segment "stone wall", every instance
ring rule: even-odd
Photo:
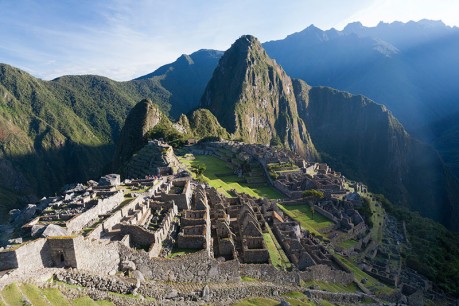
[[[8,251],[0,252],[0,270],[15,269],[23,270],[28,271],[32,271],[46,267],[52,267],[52,261],[49,250],[48,244],[46,239],[38,239],[33,241],[28,242],[14,250]]]
[[[77,267],[77,262],[74,243],[74,238],[54,238],[50,237],[52,238],[48,238],[49,249],[51,258],[53,262],[53,266],[58,267]]]
[[[334,217],[331,213],[316,205],[314,205],[314,210],[326,218],[334,222],[334,223],[338,223],[338,219]]]
[[[149,246],[155,242],[155,234],[139,226],[135,225],[121,224],[120,227],[120,231],[122,235],[129,235],[130,239],[131,245],[144,246]]]
[[[368,299],[374,302],[376,301],[370,296],[365,294],[347,293],[335,293],[326,291],[318,290],[314,290],[308,289],[305,291],[305,295],[312,299],[322,299],[332,303],[343,304],[360,304],[364,302]]]
[[[80,237],[74,239],[75,252],[77,261],[77,268],[89,271],[96,271],[99,273],[107,273],[118,270],[120,260],[119,249],[120,244],[116,243],[103,243],[99,241],[94,241]]]
[[[190,209],[190,205],[192,194],[192,190],[191,186],[190,181],[186,180],[183,180],[179,181],[174,181],[169,184],[175,184],[176,186],[183,185],[183,192],[180,194],[170,194],[168,193],[170,189],[170,185],[161,193],[161,201],[164,202],[170,201],[174,201],[177,206],[180,210],[186,210]]]
[[[83,213],[74,217],[67,222],[66,223],[66,228],[71,232],[79,232],[90,222],[97,219],[99,215],[105,214],[110,211],[118,205],[124,200],[124,195],[122,191],[118,191],[113,195],[103,199],[99,199],[97,203],[93,208],[89,209]]]
[[[275,283],[287,284],[288,283],[295,285],[300,285],[300,276],[298,272],[289,272],[276,269],[274,266],[267,264],[241,264],[239,268],[240,276],[245,276]]]
[[[14,250],[10,250],[8,251],[4,251],[0,252],[0,271],[19,268],[18,267],[18,261],[16,256],[16,252]]]
[[[317,265],[309,267],[306,271],[293,271],[291,272],[279,270],[271,265],[265,264],[240,264],[240,275],[260,279],[262,280],[280,284],[286,284],[288,283],[296,285],[300,285],[300,280],[307,282],[312,280],[316,280],[331,283],[336,283],[346,285],[351,283],[355,280],[353,274],[338,270],[335,270],[325,265]]]
[[[190,282],[213,282],[240,281],[239,270],[239,262],[236,260],[221,262],[209,257],[207,251],[203,250],[195,253],[173,259],[155,258],[149,258],[145,252],[138,252],[120,245],[121,260],[130,260],[134,262],[138,270],[147,278],[165,281]]]
[[[23,269],[31,271],[46,267],[50,267],[52,265],[52,261],[49,252],[47,241],[46,239],[38,239],[22,246],[16,250],[16,254],[18,261],[18,265],[19,269]]]
[[[134,199],[128,204],[119,210],[114,213],[95,228],[88,236],[90,238],[95,238],[100,239],[104,233],[111,231],[115,226],[119,224],[124,217],[129,215],[129,210],[135,210],[137,206],[141,204],[142,198],[141,196]]]
[[[317,265],[309,267],[306,271],[299,272],[302,280],[306,282],[314,280],[321,281],[329,283],[336,283],[346,285],[351,284],[354,280],[354,276],[352,273],[340,270],[333,269],[329,266],[325,265]]]
[[[159,229],[154,232],[155,242],[150,247],[148,253],[150,257],[158,257],[162,249],[162,245],[163,241],[167,238],[172,226],[174,217],[178,214],[178,209],[176,205],[172,202],[172,206],[169,210],[167,214],[162,221]]]

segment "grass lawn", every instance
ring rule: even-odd
[[[272,199],[280,199],[286,197],[273,187],[270,186],[254,187],[246,183],[240,178],[233,174],[233,172],[226,164],[226,162],[221,160],[216,157],[207,155],[195,155],[194,160],[188,160],[183,157],[178,157],[181,163],[187,166],[191,172],[191,166],[201,164],[206,164],[206,169],[203,174],[204,180],[211,186],[217,189],[221,193],[228,197],[232,197],[228,192],[233,189],[240,193],[245,193],[255,197],[264,197]],[[194,172],[192,177],[195,177]],[[269,184],[269,183],[266,179],[266,183]]]
[[[241,279],[241,281],[250,282],[259,282],[260,280],[258,279],[246,276],[242,276]]]
[[[278,207],[282,209],[287,215],[299,222],[302,228],[306,230],[319,236],[324,236],[319,231],[333,226],[335,224],[316,212],[314,215],[314,220],[312,217],[312,213],[308,204],[295,205],[289,206],[285,206],[278,203]]]
[[[376,205],[377,201],[371,198],[366,194],[362,196],[366,197],[369,201],[371,210],[372,210],[372,214],[373,228],[371,229],[372,235],[372,239],[377,242],[380,243],[382,239],[383,233],[383,221],[385,213],[385,212],[381,205]]]
[[[10,306],[22,306],[24,301],[24,299],[22,293],[19,289],[16,283],[13,283],[3,288],[1,294],[6,304]]]
[[[234,306],[278,306],[279,304],[280,303],[276,300],[268,298],[248,298],[250,299],[245,299],[241,301],[235,303]]]
[[[306,282],[302,284],[302,286],[307,287],[314,285],[318,287],[321,290],[332,292],[347,292],[354,293],[360,291],[356,284],[354,283],[349,284],[351,285],[345,285],[330,283],[320,281],[316,281],[314,280],[312,281]]]
[[[171,252],[167,257],[168,258],[173,258],[175,257],[184,255],[194,253],[201,250],[202,249],[198,249],[178,248],[173,248]]]
[[[267,226],[268,230],[268,233],[263,233],[263,236],[270,256],[271,262],[276,268],[280,268],[281,269],[286,270],[291,268],[291,264],[288,259],[281,247],[274,236],[269,226]]]
[[[42,306],[65,306],[69,305],[82,306],[90,305],[99,306],[108,306],[115,305],[111,302],[105,300],[101,301],[94,301],[88,296],[86,296],[70,301],[56,288],[40,288],[34,285],[26,283],[17,284],[16,282],[4,287],[0,294],[0,305],[17,306],[27,305]]]
[[[43,293],[46,297],[49,302],[54,306],[69,306],[71,305],[67,299],[62,294],[57,288],[44,288],[46,289],[42,289]]]
[[[350,240],[346,240],[339,243],[338,246],[341,247],[341,248],[346,250],[351,248],[355,246],[358,242],[358,241],[351,239]]]
[[[33,285],[29,284],[21,284],[20,289],[27,297],[31,304],[35,306],[47,306],[49,305],[47,301],[46,297],[39,288]]]

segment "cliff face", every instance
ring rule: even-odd
[[[365,97],[353,95],[326,87],[310,87],[302,80],[293,80],[298,103],[299,115],[307,124],[313,140],[323,159],[349,177],[366,182],[373,191],[383,194],[396,204],[405,205],[450,227],[457,229],[458,211],[455,198],[459,190],[457,181],[449,174],[435,150],[413,139],[385,106],[377,104]]]
[[[129,113],[127,117],[118,142],[115,154],[114,163],[115,168],[120,167],[125,162],[138,150],[144,146],[146,142],[145,137],[146,133],[155,127],[163,119],[164,115],[152,101],[148,99],[145,99],[134,106],[134,107]]]
[[[209,109],[217,118],[223,127],[233,134],[234,138],[243,140],[249,143],[280,144],[308,158],[316,158],[317,154],[308,134],[305,124],[298,116],[296,102],[293,90],[292,80],[288,77],[281,67],[268,57],[257,39],[252,36],[242,36],[224,53],[207,86],[202,99],[202,106]]]

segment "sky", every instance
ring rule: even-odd
[[[97,74],[119,81],[129,80],[151,72],[163,65],[172,62],[182,54],[189,54],[200,49],[226,50],[240,35],[249,34],[256,36],[261,42],[282,39],[288,35],[302,30],[312,24],[324,30],[332,28],[341,29],[350,22],[359,21],[366,26],[375,26],[381,21],[388,22],[426,19],[441,20],[449,26],[459,26],[459,1],[455,0],[259,0],[110,0],[0,0],[0,63],[6,63],[24,70],[37,77],[47,80],[70,74]]]

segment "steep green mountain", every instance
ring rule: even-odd
[[[132,155],[135,152],[142,148],[147,143],[146,134],[162,121],[169,121],[160,110],[158,106],[148,99],[144,99],[137,104],[132,108],[127,117],[121,132],[120,138],[118,142],[114,158],[115,169],[119,167],[129,159]]]
[[[50,81],[43,81],[8,65],[0,64],[0,170],[0,222],[5,220],[8,210],[35,200],[39,197],[52,194],[60,189],[64,184],[99,177],[104,171],[104,167],[111,162],[114,143],[119,136],[121,127],[128,112],[135,103],[145,97],[154,98],[166,112],[170,107],[168,101],[170,94],[154,80],[148,80],[125,82],[116,82],[103,77],[93,76],[66,76]]]
[[[385,195],[394,203],[407,206],[458,231],[459,211],[459,185],[457,180],[450,174],[434,149],[413,139],[385,106],[377,104],[365,97],[353,95],[326,87],[310,87],[302,80],[295,80],[293,84],[299,106],[299,115],[307,124],[313,141],[324,160],[331,164],[334,168],[339,169],[348,177],[366,182],[372,190]]]
[[[162,66],[150,74],[140,77],[135,80],[146,80],[150,79],[158,81],[162,87],[171,93],[170,102],[173,106],[169,114],[174,118],[178,118],[183,113],[187,113],[199,106],[202,94],[219,60],[223,53],[220,51],[203,49],[188,55],[183,55],[174,62],[170,64]]]
[[[249,143],[280,144],[309,158],[316,158],[317,154],[308,134],[305,124],[298,116],[295,97],[293,93],[292,81],[286,74],[281,67],[268,57],[258,40],[252,36],[242,36],[224,53],[207,86],[202,98],[202,106],[209,109],[217,118],[223,127],[237,139],[241,139]]]

